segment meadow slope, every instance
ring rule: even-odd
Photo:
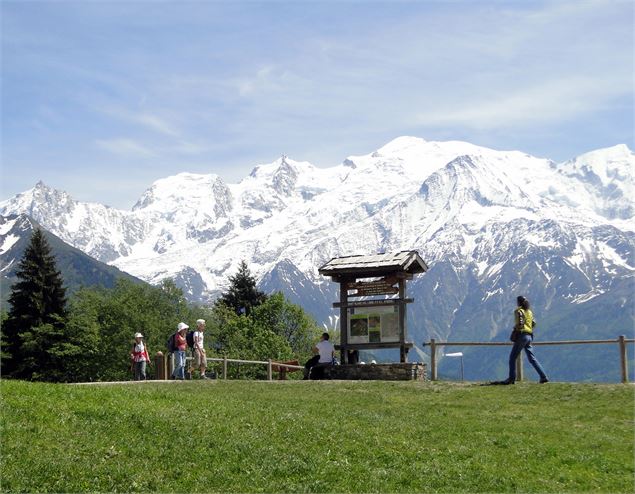
[[[1,423],[1,468],[3,492],[519,492],[632,492],[634,484],[634,386],[628,385],[563,384],[499,386],[445,383],[200,381],[101,386],[37,384],[3,380],[0,384],[2,402]]]

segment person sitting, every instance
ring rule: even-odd
[[[305,365],[304,376],[305,381],[311,377],[312,369],[317,366],[323,367],[328,365],[332,365],[335,351],[334,347],[329,340],[330,338],[329,334],[325,332],[321,336],[320,341],[311,349],[316,355],[307,361]]]

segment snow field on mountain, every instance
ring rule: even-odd
[[[253,272],[259,279],[285,260],[290,262],[316,284],[322,282],[316,268],[335,256],[418,248],[428,263],[450,258],[458,266],[475,265],[479,276],[492,276],[501,257],[519,254],[518,240],[532,248],[559,252],[575,238],[577,247],[565,256],[569,263],[586,275],[596,260],[607,272],[633,270],[633,260],[607,243],[593,240],[593,228],[608,227],[626,233],[635,231],[633,194],[634,154],[623,145],[587,153],[561,165],[517,151],[497,151],[458,141],[430,142],[414,137],[400,137],[367,155],[349,157],[340,165],[325,169],[285,157],[257,167],[238,184],[226,184],[218,175],[182,173],[155,181],[129,212],[91,203],[78,203],[67,194],[38,183],[35,188],[1,203],[1,213],[27,213],[56,235],[92,256],[155,284],[165,277],[199,276],[206,289],[192,297],[205,300],[222,289],[242,258],[248,261]]]

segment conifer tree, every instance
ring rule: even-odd
[[[218,302],[222,303],[233,310],[237,314],[244,314],[249,315],[253,308],[263,303],[266,299],[266,295],[257,289],[255,279],[251,274],[245,261],[242,260],[237,273],[229,278],[230,284],[228,291],[222,294]]]
[[[38,228],[33,232],[16,274],[18,280],[14,283],[9,300],[11,307],[2,332],[5,358],[2,359],[2,374],[22,378],[38,378],[49,379],[45,374],[50,371],[56,372],[59,363],[51,350],[66,344],[64,332],[67,317],[65,288],[50,247],[42,231]]]

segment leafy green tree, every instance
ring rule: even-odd
[[[311,349],[317,340],[322,331],[317,327],[315,321],[299,306],[288,301],[280,291],[272,295],[262,304],[255,308],[252,315],[255,321],[261,326],[268,329],[288,342],[294,354],[301,359],[308,358],[311,354]]]
[[[215,344],[208,356],[224,357],[246,360],[287,360],[293,357],[293,352],[287,340],[283,337],[264,327],[260,321],[256,321],[252,316],[238,315],[221,303],[215,307],[211,318],[207,319],[210,340]],[[229,375],[233,378],[263,378],[266,374],[266,370],[263,366],[253,365],[234,365],[229,368]]]
[[[86,381],[90,379],[90,375],[92,370],[90,357],[95,353],[91,351],[90,340],[91,335],[86,327],[78,327],[67,324],[61,327],[53,324],[44,324],[22,334],[23,364],[26,369],[32,369],[29,379],[58,382]]]
[[[57,353],[61,345],[70,345],[66,325],[67,315],[65,290],[62,277],[56,266],[55,258],[42,230],[36,229],[32,235],[19,266],[9,300],[11,307],[3,331],[5,346],[4,351],[7,357],[2,359],[2,374],[14,377],[32,379],[55,380],[63,373],[64,359]]]
[[[264,292],[258,290],[256,286],[256,280],[251,274],[246,262],[242,260],[237,273],[229,278],[230,285],[227,291],[222,294],[217,303],[221,303],[232,309],[238,315],[242,314],[249,315],[254,308],[263,303],[266,299]]]
[[[99,357],[100,327],[94,318],[78,313],[75,309],[78,300],[74,296],[70,303],[69,318],[67,325],[69,329],[69,333],[73,335],[74,348],[65,347],[59,350],[68,353],[67,365],[65,367],[67,374],[66,381],[84,382],[95,380],[96,363]],[[81,351],[75,351],[77,347]]]
[[[80,371],[91,380],[130,380],[130,364],[129,357],[135,332],[140,332],[144,335],[151,358],[158,351],[166,352],[166,341],[169,335],[174,332],[179,321],[192,321],[194,313],[184,298],[181,290],[177,288],[171,280],[167,280],[157,287],[136,283],[126,280],[119,280],[113,289],[91,289],[85,288],[77,292],[71,307],[69,324],[85,328],[86,348],[90,349],[90,363],[84,362]],[[150,378],[155,369],[150,368],[149,372]]]
[[[81,339],[76,342],[84,351],[71,360],[74,366],[66,371],[77,380],[130,380],[129,357],[134,333],[138,331],[144,334],[151,358],[157,350],[166,353],[166,340],[175,330],[178,322],[183,321],[193,327],[195,320],[202,317],[208,324],[205,340],[209,358],[214,356],[253,360],[286,360],[306,357],[320,332],[311,318],[298,306],[291,303],[280,293],[264,298],[246,314],[238,314],[234,308],[220,302],[211,307],[200,307],[188,305],[181,290],[169,279],[157,287],[120,280],[113,289],[85,288],[78,291],[71,301],[68,326]],[[230,376],[234,378],[264,378],[266,374],[265,366],[245,365],[230,365]],[[59,354],[70,349],[60,347]],[[243,274],[249,273],[244,265]],[[154,369],[149,369],[150,378]],[[255,289],[253,278],[251,286]]]

